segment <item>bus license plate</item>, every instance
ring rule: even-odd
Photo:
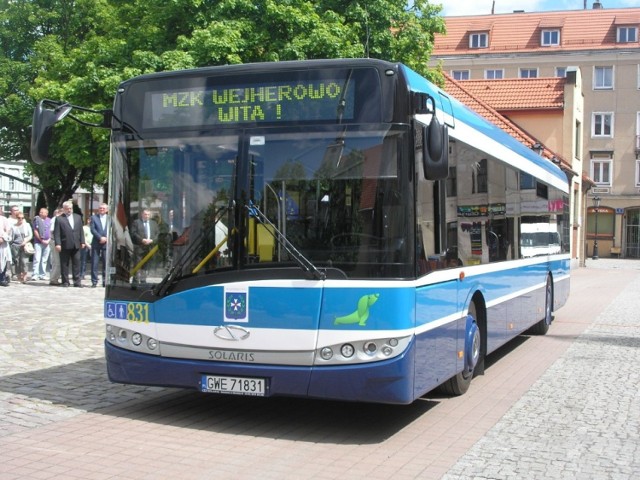
[[[239,377],[221,376],[203,375],[201,382],[201,391],[205,393],[217,393],[241,395],[256,396],[265,396],[266,388],[266,382],[264,378],[255,378]]]

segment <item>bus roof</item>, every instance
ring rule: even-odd
[[[390,68],[397,70],[399,64],[377,59],[361,58],[353,59],[335,59],[301,60],[270,62],[260,62],[240,64],[213,66],[171,71],[150,73],[131,78],[122,82],[121,86],[134,82],[176,76],[184,77],[226,73],[233,74],[264,72],[275,72],[285,70],[303,70],[340,67],[341,68],[350,67],[374,67],[382,70]]]
[[[532,150],[503,130],[463,104],[455,98],[433,84],[405,65],[399,65],[407,80],[409,89],[416,92],[427,93],[435,99],[437,108],[442,114],[442,120],[450,126],[449,135],[454,138],[498,159],[514,166],[567,193],[569,188],[567,177],[561,169]]]

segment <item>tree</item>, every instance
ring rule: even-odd
[[[110,108],[118,84],[123,80],[145,73],[222,64],[341,57],[350,58],[368,56],[402,62],[437,81],[439,71],[429,71],[426,65],[436,32],[444,32],[444,22],[438,15],[442,7],[420,0],[375,0],[361,1],[333,0],[46,0],[0,0],[0,155],[7,159],[29,158],[31,112],[36,102],[46,98],[100,110]],[[50,210],[72,195],[78,187],[106,182],[108,159],[108,131],[83,127],[66,119],[56,126],[49,162],[44,165],[29,164],[29,171],[38,177]]]
[[[401,62],[441,85],[444,80],[439,70],[431,70],[427,68],[427,63],[434,44],[435,33],[444,33],[445,29],[444,21],[439,15],[442,9],[441,5],[431,5],[427,0],[416,0],[411,2],[382,0],[359,1],[327,0],[322,3],[324,8],[339,12],[345,18],[345,22],[353,27],[358,37],[359,42],[364,48],[362,56]]]
[[[65,99],[74,102],[88,101],[103,104],[109,96],[90,88],[92,71],[87,70],[86,53],[91,44],[91,38],[104,23],[106,2],[90,0],[18,0],[8,1],[3,2],[0,26],[0,47],[3,55],[0,61],[0,77],[6,80],[0,86],[0,134],[0,153],[4,158],[29,159],[30,126],[33,108],[37,100],[42,98]],[[56,147],[52,149],[51,161],[45,165],[29,164],[28,170],[39,178],[42,191],[50,210],[71,196],[80,185],[91,187],[93,172],[104,171],[107,148],[104,141],[107,137],[66,124],[56,129]]]

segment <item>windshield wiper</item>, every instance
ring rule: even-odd
[[[267,229],[274,238],[289,254],[299,265],[303,271],[312,275],[312,277],[318,280],[323,280],[326,278],[326,274],[318,269],[310,260],[306,258],[266,216],[251,200],[248,205],[245,205],[248,211],[250,216],[255,218],[261,223],[270,227]]]
[[[210,229],[206,229],[202,228],[198,236],[185,251],[178,262],[174,265],[156,288],[154,288],[153,293],[157,296],[164,295],[168,289],[174,282],[179,273],[184,269],[185,265],[189,264],[199,253],[201,247],[209,234],[213,234],[214,238],[217,224],[221,219],[222,215],[228,211],[229,207],[227,206],[221,206],[214,214],[214,223]]]

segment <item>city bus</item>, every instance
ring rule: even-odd
[[[371,59],[339,59],[231,65],[149,74],[123,81],[117,90],[112,110],[100,111],[102,121],[91,125],[111,129],[109,199],[111,220],[104,308],[106,363],[110,380],[117,383],[179,387],[220,395],[281,396],[408,405],[437,387],[450,396],[466,393],[474,376],[483,373],[486,356],[523,332],[545,334],[556,310],[564,304],[569,294],[570,266],[567,250],[532,256],[522,254],[523,223],[552,225],[568,246],[568,180],[561,170],[403,64]],[[31,153],[35,162],[46,162],[54,124],[73,112],[94,111],[61,101],[43,100],[35,107]],[[154,226],[141,244],[143,217]]]

